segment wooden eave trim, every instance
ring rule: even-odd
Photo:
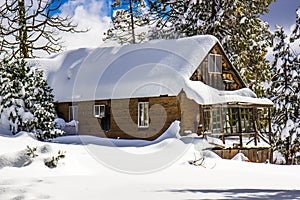
[[[228,108],[255,108],[253,107],[258,108],[264,108],[273,107],[273,105],[267,104],[250,104],[252,103],[238,104],[243,102],[238,102],[236,103],[231,103],[217,104],[201,105],[204,109],[207,108],[221,108],[219,107]]]

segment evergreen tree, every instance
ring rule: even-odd
[[[300,10],[299,8],[298,11],[297,22],[290,36],[286,35],[282,27],[276,27],[273,49],[274,55],[274,61],[272,65],[272,77],[268,91],[270,97],[274,103],[273,128],[273,142],[276,150],[280,151],[285,157],[287,164],[294,164],[296,153],[299,152],[300,144],[300,104],[299,106],[300,98],[300,55],[297,55],[291,46],[298,40],[299,42]]]
[[[138,30],[137,31],[138,27],[142,27],[149,24],[149,19],[147,15],[147,6],[145,0],[115,0],[112,6],[116,10],[112,19],[112,27],[105,33],[106,37],[104,40],[116,41],[121,44],[125,44],[140,43],[147,39],[145,30]]]
[[[4,0],[0,7],[0,21],[1,51],[7,53],[7,54],[16,58],[27,58],[35,56],[35,51],[41,51],[49,53],[56,53],[62,49],[61,40],[59,36],[59,31],[70,32],[83,32],[76,29],[77,25],[72,22],[72,18],[68,16],[64,17],[54,13],[59,11],[59,9],[62,3],[61,0]]]
[[[175,0],[161,0],[159,1],[150,1],[151,13],[156,16],[151,18],[155,20],[156,25],[150,37],[155,38],[173,38],[196,35],[203,34],[210,34],[216,36],[221,42],[227,54],[234,65],[239,71],[248,86],[256,92],[258,96],[263,96],[262,83],[269,79],[269,64],[265,57],[268,48],[271,44],[272,40],[272,35],[269,30],[267,24],[260,19],[260,15],[268,11],[267,7],[275,0],[252,1],[244,0],[239,1],[233,0],[214,0],[210,1],[196,0],[189,0],[185,1]]]
[[[53,138],[62,133],[61,131],[54,129],[54,124],[55,110],[54,108],[52,91],[43,77],[42,71],[30,67],[22,60],[20,61],[3,61],[0,66],[0,103],[1,123],[7,126],[13,134],[15,134],[21,131],[26,131],[35,133],[38,139],[44,140],[46,139]]]

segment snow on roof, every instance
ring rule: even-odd
[[[206,35],[172,40],[155,40],[147,43],[121,46],[115,47],[106,47],[90,49],[84,48],[64,52],[48,58],[44,58],[29,60],[28,63],[44,70],[49,84],[53,89],[56,101],[63,102],[69,102],[91,100],[131,98],[140,97],[153,97],[162,95],[177,96],[182,89],[187,93],[187,96],[193,99],[200,104],[209,104],[220,103],[226,101],[237,100],[239,101],[244,100],[251,101],[257,98],[238,94],[234,95],[230,95],[230,98],[224,98],[224,94],[229,97],[226,93],[219,94],[217,90],[210,87],[200,82],[194,82],[189,80],[193,73],[218,41],[214,36]]]
[[[242,104],[247,104],[264,105],[266,106],[273,105],[272,101],[266,98],[257,98],[256,94],[251,90],[248,88],[243,88],[238,90],[232,91],[221,91],[211,87],[199,81],[187,81],[186,84],[188,86],[183,89],[189,99],[193,99],[194,100],[198,103],[204,105],[222,104],[226,103],[230,103],[235,104],[235,103]]]

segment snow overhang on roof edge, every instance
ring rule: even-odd
[[[248,88],[243,88],[238,90],[232,91],[224,91],[218,90],[207,85],[199,81],[192,81],[188,80],[187,82],[186,80],[186,87],[182,89],[186,94],[187,98],[194,100],[197,103],[201,105],[210,105],[231,104],[235,104],[240,105],[244,104],[251,105],[272,106],[273,104],[274,103],[270,100],[265,98],[257,98],[256,94],[251,90]]]

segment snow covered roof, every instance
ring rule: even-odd
[[[90,49],[84,48],[69,51],[47,58],[35,59],[27,62],[32,65],[42,68],[45,72],[49,85],[53,88],[53,92],[57,101],[62,102],[68,102],[92,100],[130,98],[141,97],[151,97],[163,95],[177,96],[182,89],[186,92],[187,96],[193,99],[200,104],[211,104],[234,101],[254,101],[265,104],[270,104],[270,101],[261,101],[254,97],[250,91],[234,95],[219,91],[199,82],[190,81],[189,79],[209,52],[219,41],[213,36],[207,35],[171,40],[155,40],[147,43],[112,47],[106,47]]]

